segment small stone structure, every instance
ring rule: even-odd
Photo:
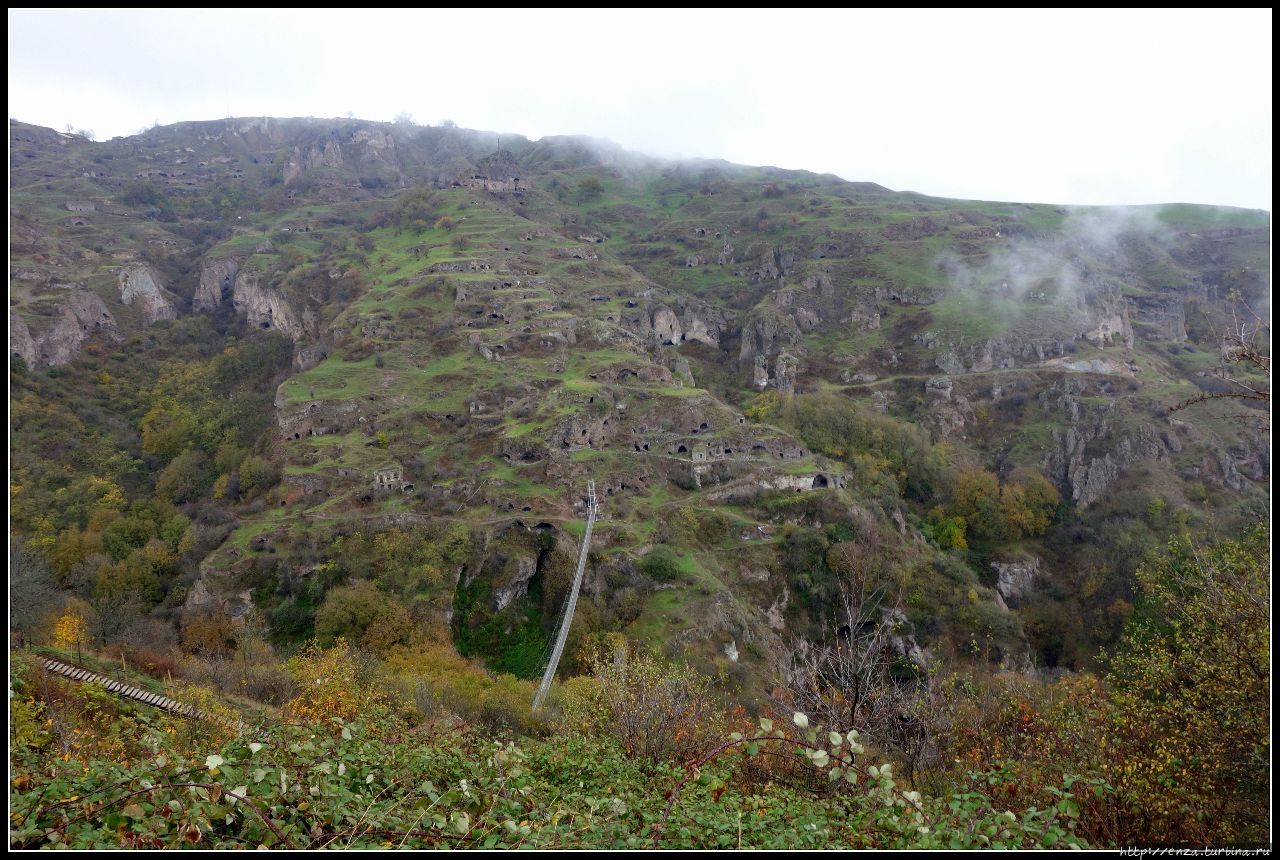
[[[388,464],[375,471],[373,478],[373,488],[379,491],[388,492],[401,490],[404,485],[402,467],[392,464]]]
[[[81,201],[68,201],[64,204],[66,209],[74,213],[87,213],[96,211],[96,207],[93,202]]]
[[[456,187],[464,187],[476,190],[483,190],[493,193],[521,193],[529,189],[529,182],[519,176],[520,172],[514,155],[508,151],[499,150],[477,163],[475,170],[466,172],[452,184]]]

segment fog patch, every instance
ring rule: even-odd
[[[945,276],[948,297],[982,303],[983,310],[1002,317],[1019,317],[1031,311],[1087,313],[1091,298],[1100,292],[1116,293],[1121,283],[1134,279],[1133,254],[1158,252],[1173,245],[1177,234],[1158,219],[1159,207],[1071,207],[1061,225],[1049,233],[1013,236],[977,264],[952,252],[943,252],[936,263]]]

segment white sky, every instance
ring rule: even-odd
[[[807,169],[941,196],[1057,203],[1128,204],[1180,201],[1271,209],[1272,10],[1147,11],[586,11],[395,11],[306,9],[281,11],[9,11],[9,116],[38,125],[92,129],[100,139],[129,134],[153,123],[238,116],[346,116],[386,121],[405,111],[425,125],[451,118],[461,126],[527,135],[590,134],[653,155],[721,157],[732,162]]]

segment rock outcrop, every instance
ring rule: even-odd
[[[205,261],[202,267],[198,286],[193,299],[193,308],[197,311],[207,311],[214,310],[233,294],[236,276],[240,267],[240,261],[234,258],[228,258],[217,261]]]
[[[822,271],[811,275],[805,278],[802,282],[802,287],[808,291],[818,293],[824,297],[832,297],[834,294],[834,286],[828,272]]]
[[[1134,325],[1142,330],[1144,337],[1151,340],[1169,341],[1180,343],[1187,341],[1185,304],[1180,298],[1158,299],[1140,297],[1133,300],[1134,311],[1133,318]]]
[[[684,337],[683,327],[674,311],[665,305],[660,305],[653,309],[650,321],[650,328],[661,342],[668,344],[677,344],[683,341]]]
[[[997,572],[996,590],[1003,603],[1009,608],[1017,608],[1034,589],[1041,574],[1040,559],[1034,556],[1026,560],[1003,562],[991,562],[991,568]]]
[[[281,392],[277,391],[275,404],[278,430],[282,439],[299,439],[307,437],[347,432],[359,425],[367,422],[367,416],[363,413],[361,400],[350,400],[312,401],[287,407]]]
[[[747,277],[752,283],[769,280],[779,280],[792,273],[795,262],[795,255],[792,250],[780,247],[767,250],[749,264],[749,268],[736,271],[734,275]]]
[[[263,330],[276,329],[296,341],[310,334],[307,313],[298,311],[284,296],[262,284],[261,273],[252,269],[241,269],[235,277],[233,292],[233,304],[237,312],[244,314],[249,323]]]
[[[495,587],[493,591],[493,610],[499,612],[505,609],[514,600],[526,594],[530,583],[537,571],[537,558],[529,555],[521,555],[514,558],[514,568],[501,586]]]
[[[743,327],[738,360],[743,364],[756,362],[757,357],[771,357],[781,350],[793,347],[799,343],[801,336],[798,326],[791,316],[774,311],[756,314]]]
[[[616,434],[619,428],[618,420],[613,414],[611,407],[605,414],[597,416],[581,413],[571,418],[553,430],[548,439],[549,446],[554,450],[575,450],[605,447]]]
[[[342,149],[336,139],[331,138],[322,144],[312,144],[304,153],[300,147],[295,146],[291,155],[284,168],[283,181],[286,186],[293,182],[306,171],[319,167],[343,167]]]
[[[728,326],[735,316],[733,312],[711,307],[698,300],[680,297],[674,309],[669,304],[645,302],[624,316],[625,323],[642,335],[650,336],[667,345],[677,345],[689,341],[696,341],[717,348]]]
[[[9,339],[11,356],[21,358],[30,369],[36,367],[39,355],[36,343],[32,337],[26,323],[14,308],[10,309],[10,334]]]
[[[788,352],[782,352],[775,358],[773,381],[778,390],[787,394],[794,393],[796,378],[799,367],[799,360]]]
[[[932,664],[933,658],[927,649],[922,648],[915,638],[915,629],[902,609],[896,607],[886,612],[885,619],[891,630],[888,640],[889,647],[897,658],[907,661],[919,669],[926,669]]]
[[[1128,466],[1141,459],[1167,459],[1168,455],[1159,435],[1151,427],[1142,427],[1120,434],[1112,432],[1107,421],[1100,418],[1092,421],[1080,422],[1053,433],[1052,444],[1043,464],[1045,472],[1081,507],[1087,507],[1100,500]]]
[[[161,320],[172,320],[177,318],[177,312],[167,293],[160,284],[153,270],[146,266],[130,266],[122,269],[119,274],[119,282],[122,302],[127,305],[137,304],[141,307],[145,321],[149,325]]]
[[[681,312],[681,320],[684,330],[683,335],[684,341],[697,341],[712,347],[718,348],[725,333],[735,317],[734,312],[712,307],[697,299],[682,297],[677,301]]]
[[[1003,338],[983,340],[967,346],[952,345],[943,350],[935,359],[935,366],[946,373],[955,375],[1034,365],[1070,353],[1070,341],[1050,338],[1032,339],[1012,335]],[[931,332],[916,337],[917,341],[929,347]]]
[[[26,321],[13,308],[10,313],[10,353],[19,357],[31,368],[63,365],[74,359],[79,354],[82,342],[94,334],[101,334],[113,343],[121,340],[116,321],[103,301],[95,294],[85,290],[74,290],[62,300],[54,324],[42,333],[33,336]]]

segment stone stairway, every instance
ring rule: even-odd
[[[191,705],[124,683],[77,666],[52,659],[45,659],[43,665],[46,670],[74,681],[100,684],[108,691],[118,696],[136,701],[186,718],[218,722],[240,731],[252,728],[242,720],[231,721],[219,716],[201,710]]]

